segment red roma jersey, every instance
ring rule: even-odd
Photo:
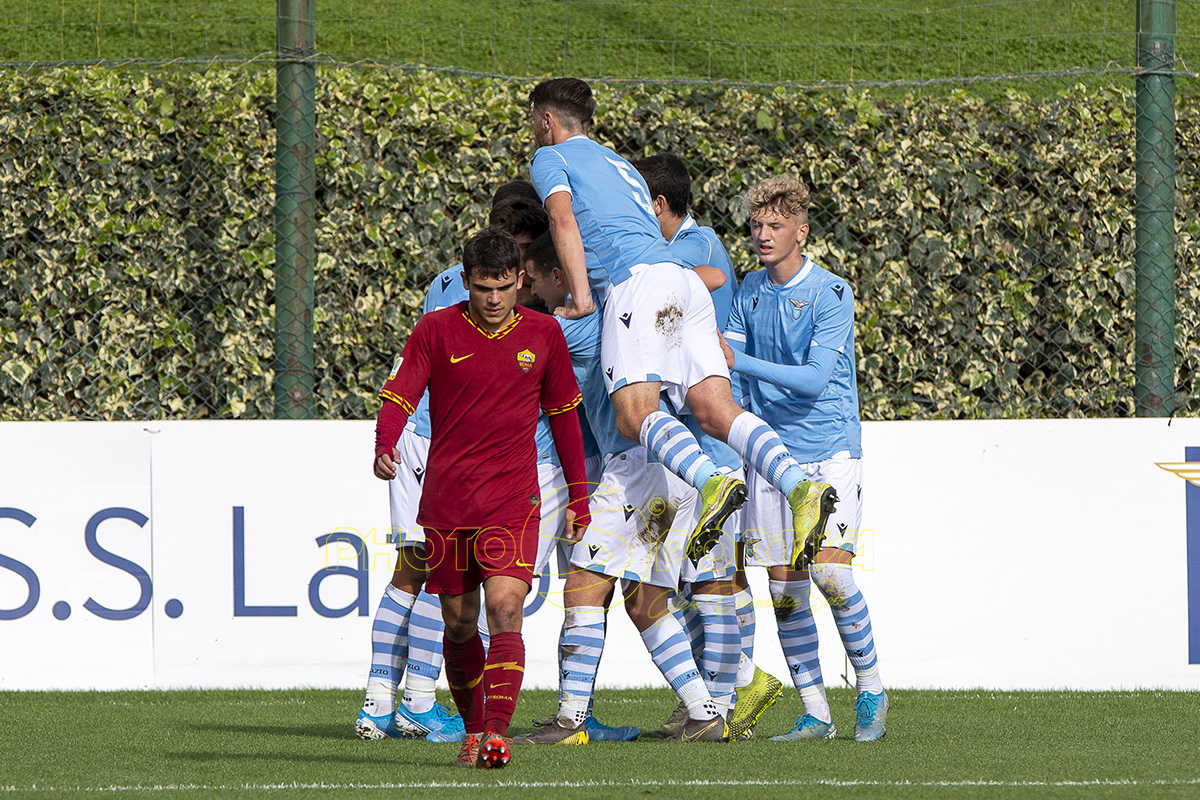
[[[417,519],[425,528],[450,529],[514,523],[524,521],[540,501],[535,430],[540,410],[551,415],[575,409],[581,398],[571,367],[566,341],[555,317],[515,309],[514,319],[502,330],[489,334],[472,321],[465,302],[421,316],[403,350],[399,367],[380,393],[385,400],[396,402],[410,415],[428,386],[431,424],[431,443]]]

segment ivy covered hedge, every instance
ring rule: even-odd
[[[1067,85],[979,96],[968,90],[804,90],[746,86],[600,86],[595,136],[630,157],[672,150],[692,167],[697,214],[721,233],[739,269],[754,269],[740,197],[760,177],[791,170],[815,190],[809,254],[856,285],[864,419],[1107,416],[1133,413],[1133,87],[1098,89]],[[251,68],[129,70],[76,68],[5,74],[0,91],[0,419],[267,417],[272,415],[274,72]],[[375,410],[374,396],[413,323],[428,279],[459,258],[459,246],[486,221],[490,193],[499,182],[524,177],[533,151],[524,100],[531,84],[434,73],[325,67],[319,72],[315,375],[319,418],[363,418]],[[1200,290],[1188,276],[1200,233],[1191,184],[1200,147],[1197,104],[1184,100],[1178,109],[1179,235],[1176,323],[1179,414],[1200,411],[1192,396]]]

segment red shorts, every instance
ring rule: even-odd
[[[429,571],[424,589],[431,594],[465,594],[478,589],[489,577],[502,575],[518,578],[532,586],[533,563],[536,558],[540,516],[532,513],[527,519],[517,523],[479,528],[467,528],[448,530],[425,528],[425,550]]]

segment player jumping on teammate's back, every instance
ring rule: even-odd
[[[768,567],[780,641],[805,711],[793,730],[775,739],[833,739],[836,735],[824,689],[817,652],[817,631],[809,602],[810,581],[815,582],[828,603],[849,661],[855,668],[857,689],[855,741],[871,741],[885,735],[888,704],[879,676],[870,614],[855,583],[851,563],[861,523],[862,455],[855,368],[853,291],[847,282],[816,264],[799,249],[808,235],[809,191],[792,178],[776,177],[757,184],[749,193],[751,232],[757,254],[765,269],[747,275],[736,297],[725,336],[726,362],[746,380],[750,406],[774,426],[811,479],[832,484],[842,499],[830,521],[830,544],[817,550],[810,569],[808,555],[797,561],[798,544],[779,534],[788,523],[788,506],[775,488],[751,475],[744,519],[748,534],[765,532],[771,536],[753,549],[758,562]]]
[[[782,692],[782,683],[753,666],[754,628],[753,602],[744,570],[744,550],[740,512],[735,512],[723,527],[732,538],[719,543],[730,552],[718,572],[693,576],[701,579],[684,585],[677,596],[675,611],[691,642],[693,653],[715,702],[723,709],[732,706],[728,714],[731,738],[750,738],[757,720]],[[701,277],[711,294],[717,328],[724,331],[738,283],[730,258],[713,228],[699,226],[689,212],[692,194],[691,180],[687,167],[679,157],[666,153],[631,162],[647,183],[655,216],[668,247],[679,263]],[[701,431],[690,412],[679,417],[696,437],[705,453],[723,473],[744,480],[745,472],[741,459],[730,447]],[[674,734],[683,723],[676,713],[655,733],[665,738]],[[695,537],[688,555],[694,562],[708,550],[710,541]]]
[[[551,318],[516,310],[516,293],[522,278],[519,249],[511,235],[492,227],[471,238],[464,247],[463,280],[470,294],[466,302],[423,316],[414,328],[394,373],[380,393],[385,401],[377,419],[374,473],[389,481],[397,470],[391,454],[398,435],[422,394],[428,387],[432,437],[418,518],[425,531],[430,571],[426,589],[440,596],[445,632],[443,641],[447,679],[466,729],[465,752],[478,745],[477,767],[504,766],[505,737],[521,686],[525,656],[521,631],[523,600],[530,588],[540,519],[535,430],[539,411],[547,413],[570,493],[564,536],[576,540],[588,520],[582,437],[575,409],[580,399],[561,329]],[[477,627],[481,592],[492,638],[486,655]]]
[[[516,744],[586,744],[594,735],[588,708],[606,635],[606,613],[617,580],[621,578],[625,594],[625,609],[641,634],[652,660],[685,705],[688,721],[679,741],[723,740],[727,734],[723,714],[706,687],[679,622],[669,613],[668,602],[682,575],[690,581],[704,571],[713,572],[717,566],[709,555],[696,564],[682,556],[686,537],[699,513],[697,492],[648,457],[646,449],[619,436],[597,361],[581,385],[586,410],[604,458],[602,474],[588,506],[594,523],[573,550],[564,592],[565,611],[561,641],[560,699],[557,713],[538,724],[538,730],[514,740]],[[526,269],[536,295],[550,306],[562,305],[566,288],[553,244],[540,239],[530,246]],[[596,318],[594,314],[575,322]]]
[[[603,299],[602,356],[604,380],[616,413],[618,433],[644,445],[673,473],[700,490],[705,508],[692,535],[705,545],[718,539],[724,521],[744,502],[746,486],[740,479],[722,475],[685,425],[658,407],[664,391],[675,408],[688,407],[703,431],[729,444],[741,457],[789,499],[800,558],[813,554],[836,497],[828,485],[809,481],[774,431],[760,418],[739,408],[732,396],[728,371],[718,343],[712,302],[702,280],[693,272],[681,268],[663,241],[645,182],[625,159],[587,137],[595,105],[589,85],[575,78],[560,78],[538,83],[529,96],[537,152],[531,165],[531,178],[550,216],[550,230],[566,276],[570,296],[558,313],[570,318],[593,313],[597,298]]]

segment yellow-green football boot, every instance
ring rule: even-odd
[[[839,498],[834,488],[827,483],[804,481],[794,488],[787,498],[790,507],[793,513],[794,536],[792,569],[799,571],[807,570],[815,559],[825,537],[825,530],[829,517],[834,511]]]
[[[743,505],[747,498],[746,484],[740,479],[718,473],[709,478],[701,489],[703,508],[699,521],[687,544],[686,553],[694,565],[709,552],[718,542],[723,533],[722,529],[726,519]]]

